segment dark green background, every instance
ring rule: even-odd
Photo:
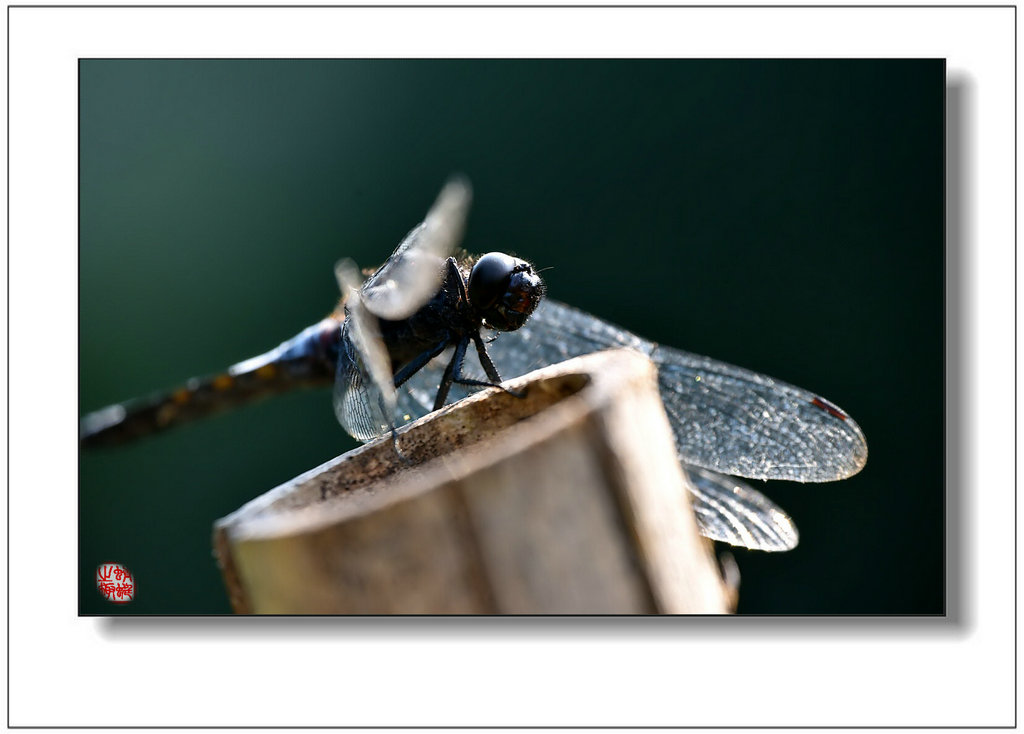
[[[81,411],[86,411],[219,369],[274,345],[330,311],[338,295],[331,266],[343,255],[367,266],[381,261],[425,212],[448,174],[463,171],[474,183],[475,199],[466,241],[469,250],[511,250],[546,268],[550,294],[652,339],[755,369],[818,392],[853,414],[869,438],[867,469],[851,480],[821,486],[770,482],[764,490],[792,515],[802,534],[799,548],[785,555],[735,551],[743,575],[740,611],[803,613],[943,613],[943,61],[94,61],[81,62]],[[329,392],[284,397],[132,446],[82,455],[80,497],[80,611],[84,613],[217,613],[230,611],[210,549],[211,523],[257,495],[355,445],[334,421]],[[124,562],[137,576],[138,600],[123,609],[103,602],[91,581],[96,564],[104,561]]]

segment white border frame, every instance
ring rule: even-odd
[[[9,557],[9,724],[20,725],[1005,725],[1015,724],[1015,533],[1014,398],[1015,214],[1015,10],[1011,8],[456,8],[240,9],[218,8],[9,8],[10,349]],[[259,620],[249,619],[109,620],[77,617],[77,441],[74,343],[77,284],[77,61],[79,57],[155,57],[946,57],[949,77],[968,91],[962,221],[964,273],[950,273],[964,293],[964,390],[962,491],[962,610],[947,619],[374,620]],[[39,409],[40,401],[64,407],[68,420],[55,426]]]

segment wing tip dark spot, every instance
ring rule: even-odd
[[[837,406],[821,397],[816,396],[811,400],[811,404],[820,409],[828,413],[834,417],[845,422],[849,420],[849,416]]]

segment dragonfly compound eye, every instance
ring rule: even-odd
[[[468,285],[468,295],[471,304],[483,317],[489,327],[504,331],[511,331],[520,328],[532,313],[544,294],[543,283],[530,264],[525,261],[503,253],[493,252],[480,257],[471,270]]]

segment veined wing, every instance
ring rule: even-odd
[[[684,467],[692,485],[691,500],[701,534],[708,538],[738,546],[767,551],[784,551],[793,549],[798,543],[798,531],[789,516],[762,494],[738,479],[696,467]]]
[[[659,388],[673,431],[678,452],[683,462],[722,473],[757,479],[781,479],[803,482],[823,482],[841,479],[857,473],[867,460],[866,440],[858,425],[838,407],[805,390],[757,373],[712,359],[668,347],[657,346],[651,355],[659,370]]]
[[[810,392],[760,374],[705,357],[656,344],[564,304],[546,298],[521,330],[501,335],[488,349],[503,377],[517,376],[537,367],[606,348],[631,347],[649,355],[658,367],[660,392],[673,429],[678,454],[682,462],[721,473],[757,479],[777,479],[818,482],[841,479],[860,471],[868,457],[865,438],[857,424],[837,407]]]
[[[334,410],[339,422],[348,433],[358,440],[367,441],[381,435],[391,427],[395,413],[396,395],[389,356],[381,338],[377,317],[365,307],[361,295],[357,269],[351,261],[343,260],[336,265],[336,278],[345,297],[345,320],[341,327],[337,367],[333,395]]]
[[[362,286],[362,300],[367,309],[379,318],[395,321],[408,318],[437,293],[443,281],[445,260],[456,248],[461,240],[471,200],[471,190],[467,180],[453,177],[444,187],[423,222],[415,227],[404,239],[384,264]]]

